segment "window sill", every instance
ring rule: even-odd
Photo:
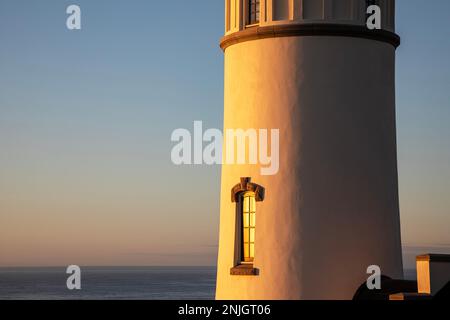
[[[259,274],[259,270],[253,267],[253,264],[240,264],[230,269],[230,275],[249,276],[256,276]]]
[[[258,23],[248,24],[245,25],[245,28],[250,28],[259,27],[259,21]]]

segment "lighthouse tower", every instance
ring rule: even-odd
[[[225,34],[220,43],[225,55],[224,96],[224,129],[279,129],[279,171],[272,175],[261,175],[261,164],[223,164],[221,179],[220,227],[216,299],[351,299],[358,288],[371,275],[367,273],[368,266],[379,266],[383,275],[393,278],[403,278],[402,265],[397,172],[395,106],[395,51],[401,39],[395,34],[395,0],[225,0]],[[381,8],[381,29],[370,30],[366,25],[368,7],[374,4]]]

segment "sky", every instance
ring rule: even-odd
[[[46,0],[42,1],[0,0],[0,266],[105,265],[215,265],[219,218],[220,166],[174,166],[170,159],[172,131],[177,128],[192,128],[194,120],[202,120],[205,128],[222,128],[223,110],[223,54],[218,45],[223,32],[223,4],[221,0],[171,1]],[[397,52],[397,116],[400,204],[403,242],[407,260],[418,250],[450,252],[450,49],[449,0],[397,0],[397,30],[403,42]],[[82,31],[69,31],[66,27],[66,6],[77,3],[82,9]]]

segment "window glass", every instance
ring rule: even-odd
[[[244,194],[241,202],[242,206],[242,241],[243,255],[242,260],[246,262],[252,262],[254,258],[255,235],[256,217],[256,203],[255,194],[252,192],[248,192]]]
[[[260,17],[260,0],[248,0],[248,24],[254,24],[259,23]]]

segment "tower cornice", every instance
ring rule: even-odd
[[[332,36],[345,37],[362,38],[389,43],[396,48],[400,45],[400,38],[396,33],[385,30],[370,30],[364,26],[355,25],[339,24],[310,23],[308,24],[290,24],[282,25],[256,26],[224,36],[221,40],[220,47],[225,51],[229,46],[243,42],[261,39],[280,37],[318,36]]]

